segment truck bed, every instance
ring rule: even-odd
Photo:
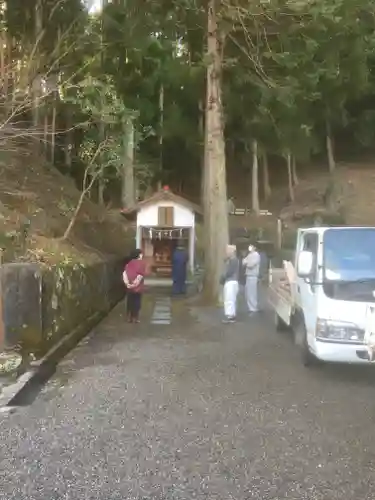
[[[290,262],[284,261],[283,264],[283,268],[270,268],[269,275],[269,283],[268,300],[271,307],[278,316],[288,325],[290,324],[290,318],[293,310],[294,302],[292,282],[294,278],[294,267]]]

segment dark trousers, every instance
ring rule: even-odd
[[[141,293],[133,292],[128,291],[127,296],[127,312],[130,319],[138,319],[141,307],[141,297],[142,297]]]
[[[186,292],[186,272],[184,268],[182,269],[174,269],[172,272],[172,278],[173,282],[172,291],[173,294],[185,294]]]
[[[185,281],[181,279],[179,280],[173,280],[172,293],[175,294],[185,294],[186,292],[186,281]]]

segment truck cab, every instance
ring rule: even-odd
[[[327,362],[368,363],[374,360],[375,338],[375,227],[315,227],[298,230],[294,262],[294,277],[287,276],[289,288],[287,293],[281,293],[281,279],[270,280],[270,303],[274,309],[279,326],[283,324],[292,328],[296,344],[300,347],[305,365],[311,364],[316,359]]]

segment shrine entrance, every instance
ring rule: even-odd
[[[172,271],[172,258],[174,250],[178,244],[184,246],[189,254],[189,261],[191,258],[190,252],[191,244],[191,228],[176,228],[146,227],[141,227],[141,233],[142,237],[141,242],[141,247],[144,253],[144,258],[150,273],[156,277],[161,277],[170,278]]]

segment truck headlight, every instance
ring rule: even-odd
[[[330,320],[322,319],[318,319],[316,326],[316,337],[317,339],[337,341],[359,342],[363,341],[365,332],[356,325],[352,323]]]

